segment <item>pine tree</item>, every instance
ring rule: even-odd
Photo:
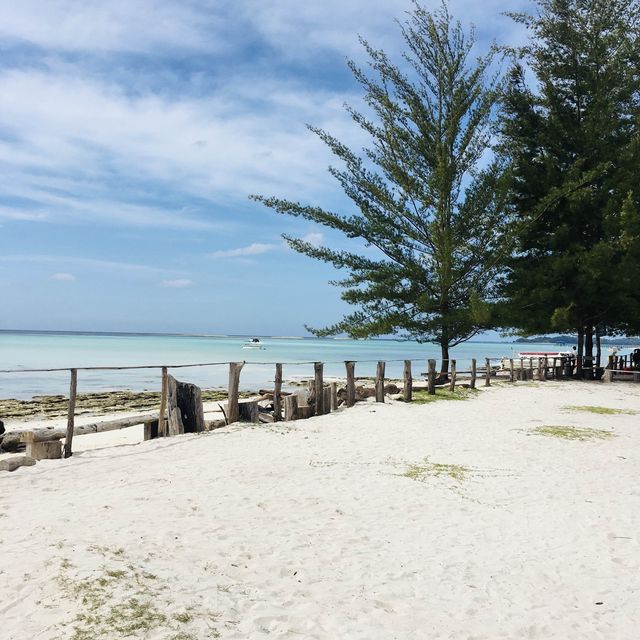
[[[638,37],[640,6],[638,0],[537,0],[537,15],[511,14],[530,29],[532,38],[528,46],[521,50],[509,73],[503,104],[503,149],[512,166],[511,201],[517,222],[518,242],[505,293],[511,304],[510,323],[527,333],[577,331],[580,347],[584,337],[588,361],[591,357],[593,335],[622,329],[632,302],[638,295],[628,277],[621,279],[621,263],[627,254],[620,240],[624,201],[637,204],[640,194],[635,183],[639,114]],[[638,262],[633,266],[628,258],[625,264],[638,275]],[[528,71],[536,77],[528,84]],[[627,219],[632,207],[627,204]],[[542,202],[552,203],[541,209]]]
[[[253,197],[280,213],[300,217],[342,232],[347,238],[360,241],[351,252],[315,246],[300,239],[284,236],[293,250],[348,271],[348,276],[336,283],[343,288],[342,298],[357,309],[331,327],[310,330],[317,335],[347,334],[355,338],[396,334],[422,341],[435,341],[441,346],[444,374],[451,346],[459,345],[489,325],[491,300],[504,253],[505,205],[504,170],[498,161],[487,161],[497,94],[496,78],[488,76],[494,53],[472,61],[473,35],[452,19],[445,4],[434,14],[417,5],[401,28],[406,49],[403,69],[395,65],[384,52],[362,41],[370,60],[368,72],[349,62],[350,69],[363,90],[369,115],[348,107],[351,118],[368,136],[372,144],[359,155],[326,131],[309,127],[323,140],[341,164],[329,169],[355,207],[340,213],[277,198]],[[361,243],[378,250],[375,257],[358,249]]]

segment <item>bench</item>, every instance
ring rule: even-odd
[[[621,380],[635,382],[640,382],[640,371],[631,371],[611,369],[605,369],[603,377],[603,382],[612,382],[615,380]]]

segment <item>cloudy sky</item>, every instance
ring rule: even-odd
[[[349,206],[326,169],[332,160],[321,142],[305,128],[305,122],[327,129],[356,148],[366,143],[344,113],[344,102],[358,106],[359,91],[345,65],[346,57],[364,62],[358,34],[397,57],[402,48],[397,23],[411,7],[409,0],[25,0],[0,0],[0,329],[31,329],[301,334],[305,323],[318,326],[336,321],[346,309],[328,280],[336,276],[332,269],[286,249],[279,235],[284,232],[317,242],[348,247],[346,241],[306,222],[282,217],[247,199],[249,194],[276,195],[341,210]],[[523,41],[523,31],[500,12],[529,8],[528,0],[451,0],[451,13],[477,28],[479,54],[493,39],[511,44]]]

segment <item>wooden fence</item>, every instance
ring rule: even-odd
[[[355,364],[376,363],[373,395],[377,402],[385,402],[385,369],[388,362],[403,362],[402,397],[405,402],[411,402],[414,390],[412,364],[417,360],[351,361],[335,363],[344,365],[346,382],[344,389],[338,390],[336,382],[324,383],[324,362],[252,363],[244,362],[216,362],[167,365],[115,366],[37,369],[18,369],[0,370],[1,373],[59,372],[69,371],[70,385],[66,429],[43,428],[20,432],[9,432],[15,440],[18,436],[34,455],[42,457],[60,457],[60,439],[65,438],[64,457],[72,456],[73,436],[101,432],[142,424],[145,428],[145,439],[170,436],[191,431],[203,431],[207,426],[203,413],[200,389],[194,385],[178,381],[169,374],[169,370],[198,367],[229,366],[228,393],[224,424],[232,424],[243,418],[255,421],[259,410],[250,402],[240,402],[240,374],[246,364],[275,365],[274,390],[270,394],[273,404],[273,421],[293,420],[335,411],[341,404],[351,408],[357,400]],[[133,369],[159,369],[161,373],[161,397],[158,412],[79,426],[75,425],[75,409],[78,385],[78,372],[95,371],[116,371]],[[492,378],[502,378],[507,381],[561,379],[572,376],[575,359],[554,357],[504,359],[506,358],[484,358],[484,364],[479,366],[476,359],[471,359],[469,369],[458,368],[456,359],[442,362],[440,369],[445,375],[438,373],[436,359],[427,360],[427,371],[419,375],[426,380],[426,393],[435,394],[437,386],[446,387],[453,392],[457,384],[464,383],[474,389],[479,377],[484,379],[484,386],[491,386]],[[313,401],[305,406],[300,404],[297,394],[282,391],[283,365],[313,365],[313,379],[311,387]],[[625,361],[623,356],[609,362],[611,367]],[[57,446],[46,445],[57,440]]]

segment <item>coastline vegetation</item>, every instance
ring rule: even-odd
[[[634,415],[638,412],[632,410],[619,409],[599,406],[592,406],[588,405],[580,406],[568,405],[561,408],[564,410],[569,411],[586,412],[603,415]]]
[[[615,437],[615,434],[609,431],[591,428],[582,428],[570,426],[554,426],[547,425],[534,428],[533,433],[544,436],[558,438],[568,440],[573,440],[584,441],[609,439]]]

